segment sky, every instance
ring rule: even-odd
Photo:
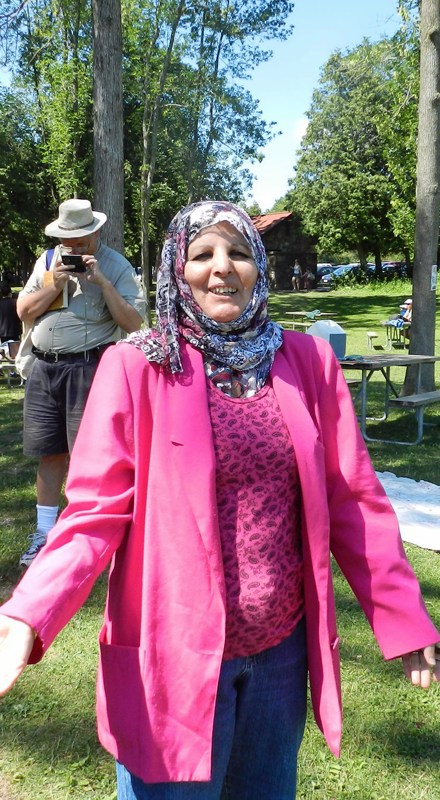
[[[258,101],[266,121],[276,121],[278,128],[282,133],[266,146],[263,152],[265,157],[262,163],[251,165],[251,171],[256,177],[248,203],[256,201],[263,211],[270,209],[276,199],[283,196],[288,189],[288,180],[294,173],[295,155],[307,126],[306,114],[311,104],[312,93],[318,85],[320,69],[336,49],[344,50],[356,47],[365,37],[375,41],[384,35],[392,36],[399,27],[400,19],[397,10],[398,0],[297,0],[290,19],[295,29],[286,42],[268,42],[274,54],[271,60],[255,69],[251,79],[244,84]]]

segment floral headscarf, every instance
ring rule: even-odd
[[[227,202],[204,201],[185,207],[175,216],[168,229],[157,275],[157,290],[156,299],[157,329],[148,329],[131,334],[125,341],[141,349],[150,361],[158,362],[173,373],[182,371],[179,343],[180,336],[203,353],[204,359],[215,369],[226,369],[241,374],[245,373],[252,374],[258,388],[264,384],[273,362],[275,353],[282,343],[282,328],[270,320],[267,310],[268,291],[265,250],[258,232],[246,212],[239,207]],[[237,319],[229,322],[218,322],[205,315],[192,296],[191,290],[184,277],[184,271],[189,243],[204,229],[221,222],[227,222],[242,234],[249,246],[258,271],[258,277],[251,297],[245,309]]]

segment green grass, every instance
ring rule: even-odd
[[[274,293],[271,298],[269,308],[274,319],[284,321],[289,319],[288,311],[302,310],[311,311],[317,308],[331,315],[343,328],[347,335],[346,354],[371,354],[367,344],[367,331],[374,330],[377,334],[375,352],[385,352],[385,330],[381,323],[397,310],[400,303],[412,294],[410,282],[398,280],[394,282],[326,292],[294,293],[290,292]],[[440,484],[440,462],[437,456],[440,446],[440,405],[426,407],[424,420],[439,427],[426,427],[421,445],[409,448],[387,444],[370,443],[368,448],[376,469],[380,471],[391,471],[400,476],[427,480]],[[376,438],[388,438],[396,440],[411,441],[416,438],[416,421],[414,411],[393,409],[388,420],[382,423],[367,423],[367,433]],[[377,371],[370,381],[368,393],[368,415],[373,417],[382,415],[384,399],[384,379]],[[391,378],[398,387],[404,384],[405,368],[393,368]],[[440,354],[440,308],[437,315],[436,353]],[[440,362],[436,363],[436,384],[440,387]],[[350,377],[360,377],[360,372],[346,373]]]
[[[385,664],[363,615],[337,567],[333,568],[341,643],[344,713],[342,756],[338,762],[330,753],[311,718],[300,754],[298,800],[438,800],[440,780],[440,686],[425,692],[412,688],[403,678],[399,661]],[[94,717],[94,694],[97,659],[97,634],[100,627],[105,594],[105,577],[98,581],[87,603],[60,635],[40,664],[28,669],[9,695],[0,701],[0,800],[61,800],[87,798],[106,800],[116,797],[113,760],[97,744]],[[5,379],[0,378],[0,498],[0,598],[6,598],[19,577],[17,559],[26,546],[26,536],[34,527],[34,485],[36,462],[21,455],[22,388],[7,390]],[[389,285],[377,289],[370,287],[304,295],[278,293],[270,300],[273,317],[286,320],[285,311],[319,308],[332,313],[347,332],[347,353],[368,353],[365,330],[375,329],[383,344],[385,337],[379,324],[410,291],[409,284]],[[368,446],[376,469],[439,483],[439,428],[427,428],[422,444],[413,448],[381,444]],[[407,546],[408,556],[419,578],[427,605],[436,624],[440,626],[440,555]],[[393,411],[398,422],[385,422],[387,433],[393,424],[401,436],[414,424],[413,415]],[[381,381],[375,379],[370,396],[373,410],[381,404]],[[428,409],[427,420],[440,422],[438,410]],[[378,435],[379,425],[372,425],[373,435]]]

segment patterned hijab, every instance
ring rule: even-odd
[[[268,291],[265,250],[259,234],[247,213],[239,207],[227,202],[204,201],[185,207],[175,216],[168,229],[157,275],[157,288],[156,301],[157,329],[146,329],[130,335],[125,341],[134,345],[143,351],[149,361],[158,362],[173,373],[182,371],[179,342],[181,337],[203,353],[205,365],[209,364],[208,374],[224,370],[235,373],[247,383],[249,378],[255,382],[257,390],[264,384],[271,368],[276,351],[282,345],[282,328],[269,318],[267,308]],[[229,322],[218,322],[205,315],[192,296],[191,290],[184,277],[184,269],[187,258],[188,246],[201,230],[222,222],[228,222],[243,236],[249,246],[258,271],[258,277],[251,297],[245,309],[237,319]]]

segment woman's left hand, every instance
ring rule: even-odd
[[[420,686],[425,689],[429,687],[431,680],[431,668],[432,670],[432,679],[436,682],[440,682],[440,642],[435,645],[430,645],[422,649],[408,653],[402,656],[402,662],[405,675],[415,686]]]

